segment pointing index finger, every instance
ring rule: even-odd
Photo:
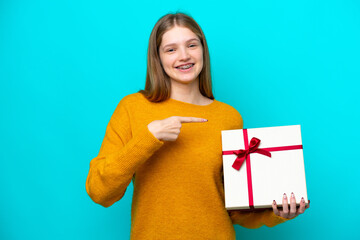
[[[208,120],[203,118],[191,117],[179,117],[180,122],[183,123],[199,122],[207,122]]]

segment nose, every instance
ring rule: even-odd
[[[180,60],[184,61],[189,59],[190,57],[188,50],[186,47],[182,47],[184,48],[181,48],[180,53]]]

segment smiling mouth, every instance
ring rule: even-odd
[[[184,70],[189,69],[195,65],[193,64],[186,64],[188,65],[183,65],[175,68],[178,68],[176,69]]]

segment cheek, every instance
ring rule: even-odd
[[[198,54],[200,55],[197,56],[198,61],[200,64],[198,65],[201,65],[201,70],[203,67],[203,56],[202,52]]]
[[[162,65],[164,69],[168,69],[172,68],[173,62],[172,58],[171,56],[168,56],[160,58]]]
[[[162,67],[165,73],[169,76],[172,74],[172,63],[170,58],[168,57],[170,56],[165,56],[167,57],[160,57],[160,62],[161,60]]]
[[[202,63],[203,61],[203,51],[202,50],[198,52],[197,55],[197,60]]]

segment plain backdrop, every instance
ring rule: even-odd
[[[27,0],[0,0],[0,101],[1,105],[0,134],[0,240],[45,239],[129,239],[132,183],[128,188],[123,199],[107,209],[94,203],[86,193],[85,184],[90,162],[98,154],[108,122],[118,103],[124,96],[142,89],[145,83],[147,45],[150,33],[157,20],[166,13],[180,11],[190,14],[201,25],[209,45],[215,98],[236,108],[243,116],[245,128],[301,124],[308,192],[311,206],[302,216],[272,228],[247,229],[236,225],[237,239],[360,239],[358,223],[359,177],[359,148],[360,14],[360,3],[356,0],[320,0],[268,1],[264,0],[244,1],[161,1]]]

